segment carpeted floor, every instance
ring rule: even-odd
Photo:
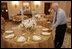
[[[63,45],[62,48],[71,48],[71,33],[66,32]]]

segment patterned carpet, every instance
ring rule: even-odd
[[[67,32],[66,31],[64,41],[62,47],[63,48],[71,48],[71,33]],[[12,22],[7,22],[4,24],[6,24],[5,28],[6,30],[12,27],[13,26],[15,26],[19,24],[15,24]],[[1,43],[1,48],[2,46],[2,41]]]
[[[71,33],[66,32],[63,45],[62,48],[71,48]]]

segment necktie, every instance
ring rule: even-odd
[[[57,19],[57,11],[55,17],[55,22],[53,23],[56,23]]]

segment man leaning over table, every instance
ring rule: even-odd
[[[66,15],[64,10],[60,8],[58,3],[53,3],[51,8],[54,10],[54,16],[53,21],[53,25],[52,29],[55,29],[56,27],[55,33],[54,46],[56,48],[61,48],[61,47],[63,43],[65,34],[67,25],[66,22]]]

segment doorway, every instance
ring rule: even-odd
[[[50,15],[50,12],[48,10],[50,9],[51,3],[44,3],[44,12],[46,15]]]
[[[7,3],[6,2],[2,2],[1,5],[1,15],[5,20],[9,20],[8,11]]]

